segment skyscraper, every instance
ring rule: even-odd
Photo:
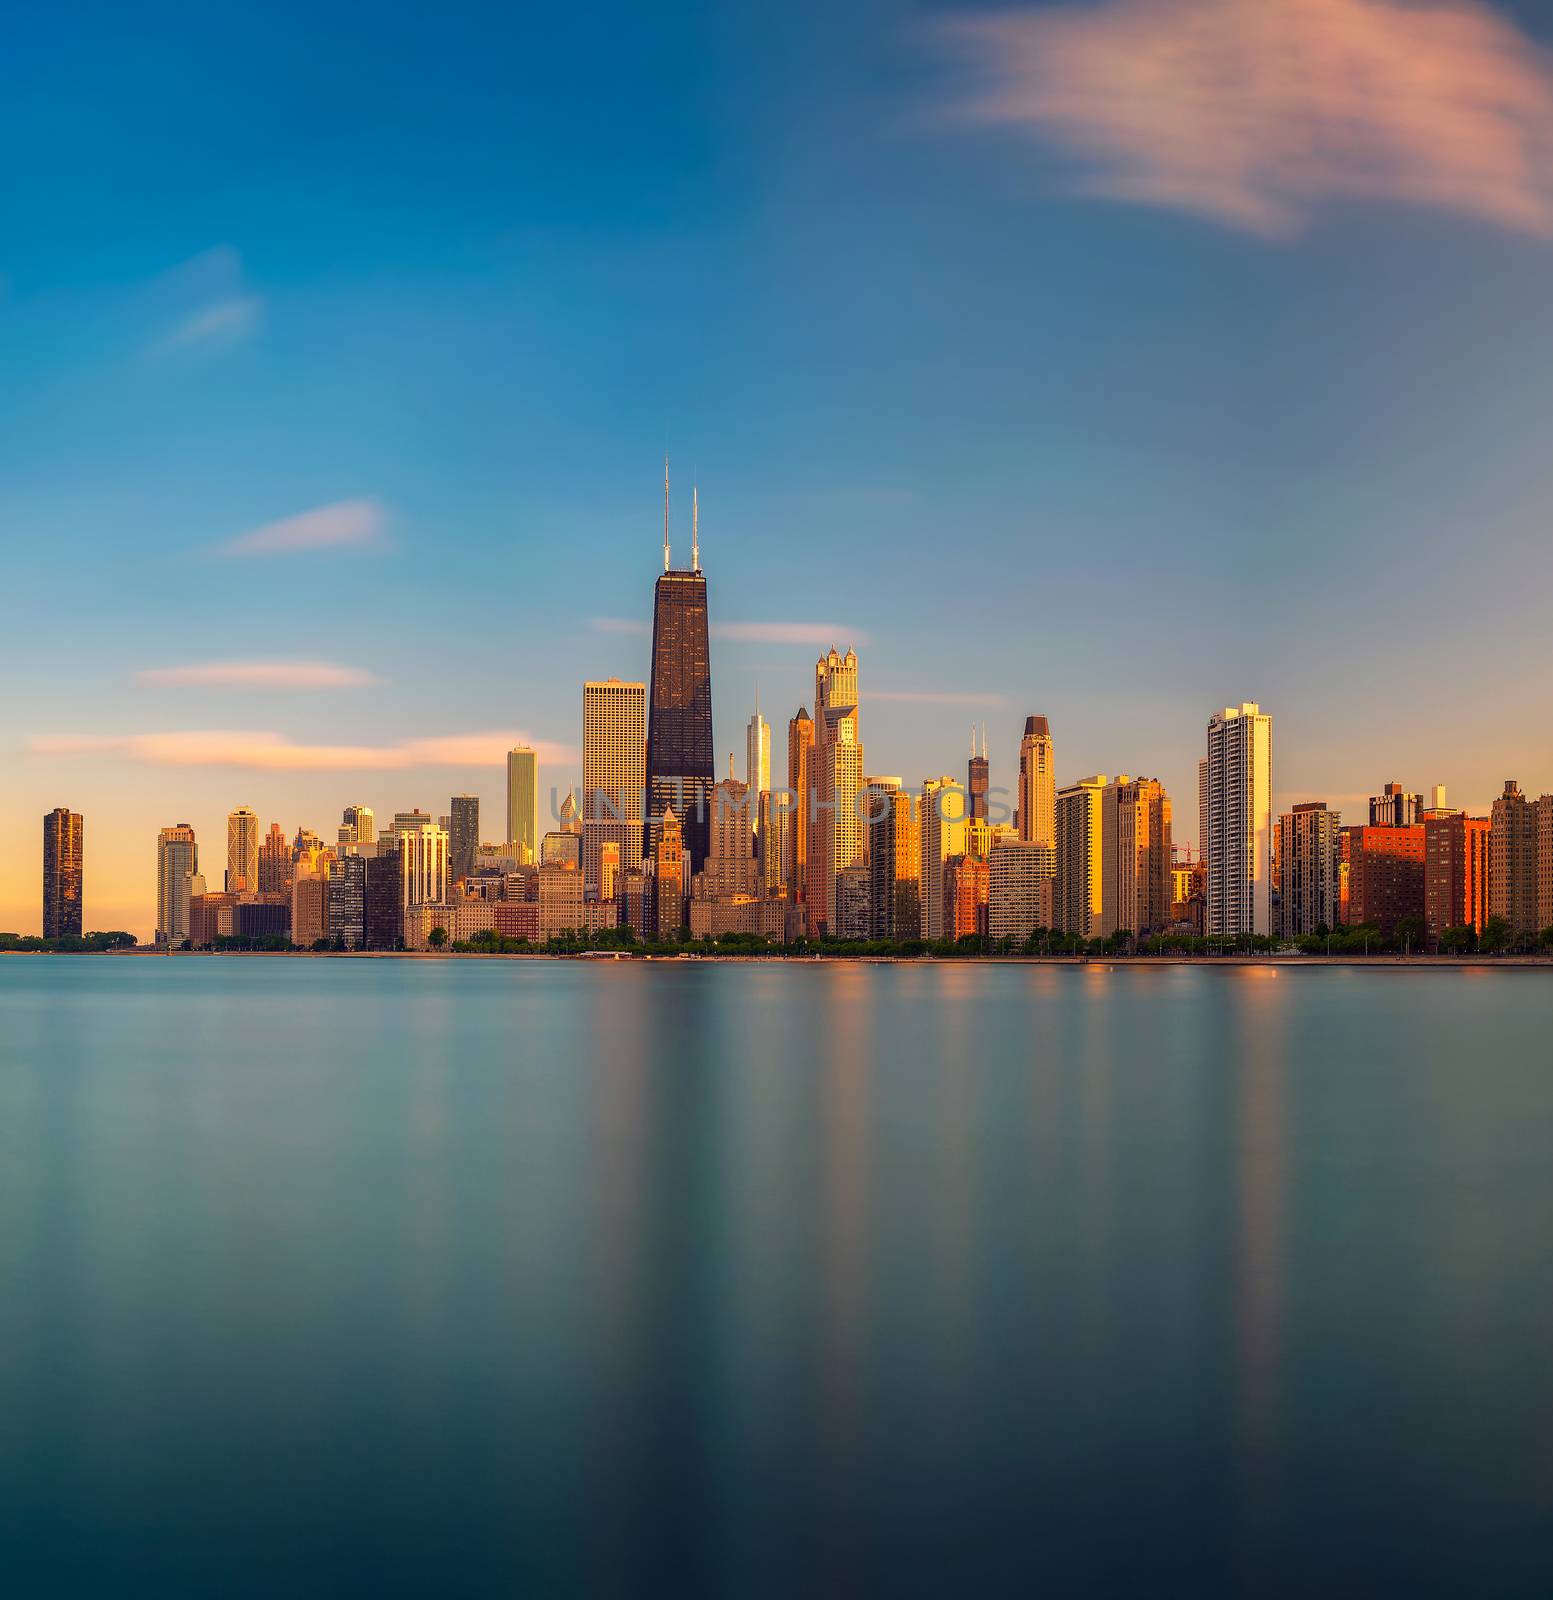
[[[671,805],[660,814],[652,843],[654,875],[655,929],[658,938],[676,938],[685,921],[684,902],[684,872],[685,862],[682,827]]]
[[[480,841],[479,800],[476,795],[453,795],[450,800],[449,859],[449,880],[456,883],[473,875]]]
[[[273,822],[260,844],[258,862],[258,892],[268,895],[289,895],[291,886],[291,850],[288,840],[278,824]]]
[[[977,730],[973,724],[971,736],[971,751],[968,763],[967,788],[967,815],[969,819],[984,822],[988,820],[988,793],[990,782],[990,763],[987,756],[985,734],[983,729],[979,755],[977,744]]]
[[[1104,902],[1104,812],[1102,797],[1109,781],[1104,774],[1087,777],[1061,790],[1056,797],[1056,875],[1053,910],[1057,929],[1087,939],[1099,936]],[[1122,776],[1117,783],[1130,781]]]
[[[227,893],[257,893],[259,886],[259,824],[257,814],[247,807],[239,807],[228,815],[227,856],[225,887]]]
[[[746,785],[754,802],[758,805],[758,796],[771,789],[771,727],[761,715],[757,697],[757,706],[746,730]]]
[[[1138,935],[1162,932],[1169,923],[1172,900],[1172,805],[1159,780],[1120,777],[1102,792],[1102,878],[1101,907],[1095,931],[1096,937],[1122,931]]]
[[[521,746],[509,751],[507,758],[507,836],[506,843],[514,847],[514,852],[520,862],[535,862],[539,848],[538,785],[537,754],[531,747]]]
[[[349,846],[375,843],[376,837],[374,812],[370,807],[358,805],[344,807],[339,843]]]
[[[964,790],[953,777],[946,775],[925,780],[919,799],[919,884],[921,937],[935,941],[946,936],[945,865],[954,857],[964,855],[966,826]]]
[[[668,475],[666,467],[664,513],[664,572],[656,579],[646,757],[649,824],[672,806],[681,824],[685,852],[695,872],[704,865],[709,843],[708,795],[714,779],[713,730],[706,580],[699,566],[697,513],[693,502],[692,564],[690,570],[673,570],[670,565]]]
[[[812,800],[812,773],[813,723],[806,708],[801,706],[788,725],[788,787],[793,797],[788,848],[789,868],[789,898],[796,904],[802,904],[806,898],[809,822]]]
[[[1018,786],[1016,801],[1019,838],[1055,848],[1055,786],[1053,745],[1048,720],[1045,716],[1032,715],[1027,717],[1020,747]]]
[[[816,665],[814,744],[811,754],[813,801],[810,814],[806,887],[807,923],[810,936],[836,931],[836,875],[862,860],[865,838],[860,806],[863,784],[863,753],[858,714],[858,663],[854,650],[842,655],[833,648]]]
[[[57,807],[43,818],[42,930],[44,939],[58,939],[81,936],[83,931],[84,827],[82,815]]]
[[[185,822],[159,830],[157,845],[156,940],[159,945],[181,946],[190,937],[189,908],[193,882],[198,873],[197,845],[194,830]]]
[[[1494,801],[1491,809],[1490,858],[1488,881],[1490,916],[1502,919],[1516,937],[1538,933],[1537,818],[1532,806],[1514,780],[1506,780],[1502,795]]]
[[[607,841],[619,845],[619,862],[635,865],[643,858],[643,803],[646,780],[646,685],[612,679],[586,682],[583,689],[583,721],[582,858],[585,888],[594,891],[602,885],[602,847]]]
[[[867,782],[868,847],[866,853],[869,876],[870,935],[874,937],[900,939],[918,937],[920,929],[918,890],[920,863],[919,823],[914,797],[904,792],[899,777],[872,777]]]
[[[1443,792],[1438,792],[1423,825],[1425,840],[1425,912],[1428,935],[1433,944],[1449,929],[1470,927],[1476,934],[1482,933],[1488,914],[1488,891],[1490,820],[1445,809]]]
[[[1272,719],[1253,702],[1215,712],[1208,725],[1206,769],[1201,775],[1202,799],[1206,803],[1207,835],[1204,846],[1208,867],[1207,933],[1211,936],[1269,935],[1272,931],[1271,915],[1272,791]]]
[[[366,942],[366,916],[368,860],[355,854],[342,857],[335,864],[328,881],[327,932],[331,938],[351,950],[363,948]]]
[[[1423,809],[1423,798],[1421,794],[1409,794],[1398,782],[1386,783],[1382,794],[1369,797],[1369,820],[1372,827],[1398,827],[1411,826],[1420,821]]]

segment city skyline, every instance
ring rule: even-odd
[[[531,744],[558,785],[581,781],[575,683],[648,677],[641,584],[654,563],[654,506],[665,448],[676,464],[675,542],[688,542],[692,480],[706,518],[717,774],[761,694],[777,745],[820,649],[860,650],[867,745],[903,774],[964,771],[964,725],[986,721],[993,783],[1007,783],[1031,706],[1063,728],[1061,781],[1121,769],[1160,777],[1187,838],[1204,710],[1256,700],[1279,715],[1275,815],[1314,799],[1353,815],[1382,777],[1446,785],[1467,810],[1485,814],[1512,773],[1533,794],[1553,785],[1546,726],[1553,666],[1537,648],[1553,564],[1543,420],[1553,408],[1553,18],[1526,3],[1466,6],[1471,28],[1426,27],[1400,0],[1331,0],[1315,27],[1321,67],[1269,89],[1237,64],[1285,47],[1309,8],[1268,0],[1261,33],[1205,0],[1013,6],[985,16],[898,3],[828,12],[800,1],[779,41],[747,15],[708,29],[695,14],[473,15],[451,71],[428,85],[393,47],[362,60],[352,28],[314,27],[306,55],[335,91],[279,105],[267,88],[297,57],[286,22],[256,42],[223,14],[170,54],[105,11],[84,34],[47,11],[23,19],[23,45],[81,70],[0,106],[0,129],[31,158],[10,194],[0,271],[0,514],[12,556],[5,617],[14,684],[0,711],[1,814],[23,842],[0,861],[0,928],[36,926],[37,817],[64,803],[90,818],[91,920],[146,927],[145,839],[184,819],[208,842],[233,805],[317,827],[365,796],[383,813],[468,791],[499,816],[504,751]],[[1143,93],[1120,63],[1156,55],[1162,14],[1203,49],[1171,52]],[[515,95],[501,63],[529,59],[546,91]],[[1044,49],[1073,64],[1069,99],[1038,68]],[[1229,111],[1209,136],[1179,108],[1208,101]],[[373,23],[392,45],[411,24],[392,4]],[[167,140],[164,114],[201,135]]]

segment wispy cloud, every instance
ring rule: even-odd
[[[153,291],[162,303],[162,315],[171,319],[151,347],[152,356],[213,351],[239,343],[257,329],[264,310],[264,299],[245,284],[241,255],[230,246],[217,246],[164,273]]]
[[[164,353],[195,347],[207,347],[238,342],[257,326],[263,307],[262,297],[254,295],[240,295],[213,302],[189,314],[158,342],[157,350]]]
[[[1082,190],[1109,199],[1177,209],[1272,238],[1298,233],[1324,201],[1382,200],[1442,208],[1535,236],[1553,236],[1553,59],[1504,16],[1471,0],[1103,0],[1100,4],[967,16],[944,24],[944,36],[971,62],[979,83],[959,109],[983,122],[1029,130],[1067,147],[1088,166]]]
[[[649,632],[649,623],[643,619],[608,617],[595,617],[590,619],[589,626],[594,632],[619,635],[641,635]]]
[[[135,681],[141,685],[159,687],[225,687],[259,690],[309,690],[368,686],[379,680],[365,670],[331,662],[314,660],[250,660],[199,663],[142,670],[135,675]]]
[[[995,707],[1007,704],[1006,697],[997,693],[967,691],[963,692],[899,690],[873,690],[864,686],[861,697],[865,700],[911,704],[975,706]]]
[[[578,752],[566,745],[538,740],[518,729],[408,740],[386,745],[340,745],[302,744],[269,730],[193,730],[125,735],[36,737],[28,745],[29,754],[44,756],[118,755],[144,765],[176,767],[219,767],[255,770],[317,771],[338,770],[390,770],[431,766],[500,766],[510,748],[525,744],[535,749],[542,764],[575,764]]]
[[[216,546],[217,555],[242,558],[284,554],[330,548],[370,546],[380,541],[387,522],[383,507],[368,498],[330,504],[246,531]]]

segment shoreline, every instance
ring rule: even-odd
[[[560,962],[659,964],[750,964],[806,966],[825,964],[968,966],[1029,966],[1125,968],[1196,967],[1214,968],[1261,967],[1273,968],[1346,967],[1380,970],[1444,970],[1512,968],[1553,969],[1553,954],[1485,956],[1397,955],[1310,955],[1302,954],[1045,956],[1016,954],[993,956],[906,956],[855,954],[651,954],[605,950],[575,953],[408,951],[165,951],[142,947],[100,952],[4,951],[0,955],[76,958],[87,954],[122,959],[188,959],[397,961]]]

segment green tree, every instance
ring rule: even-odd
[[[448,943],[448,934],[446,929],[440,925],[432,928],[428,935],[428,943],[434,949],[439,951]]]

